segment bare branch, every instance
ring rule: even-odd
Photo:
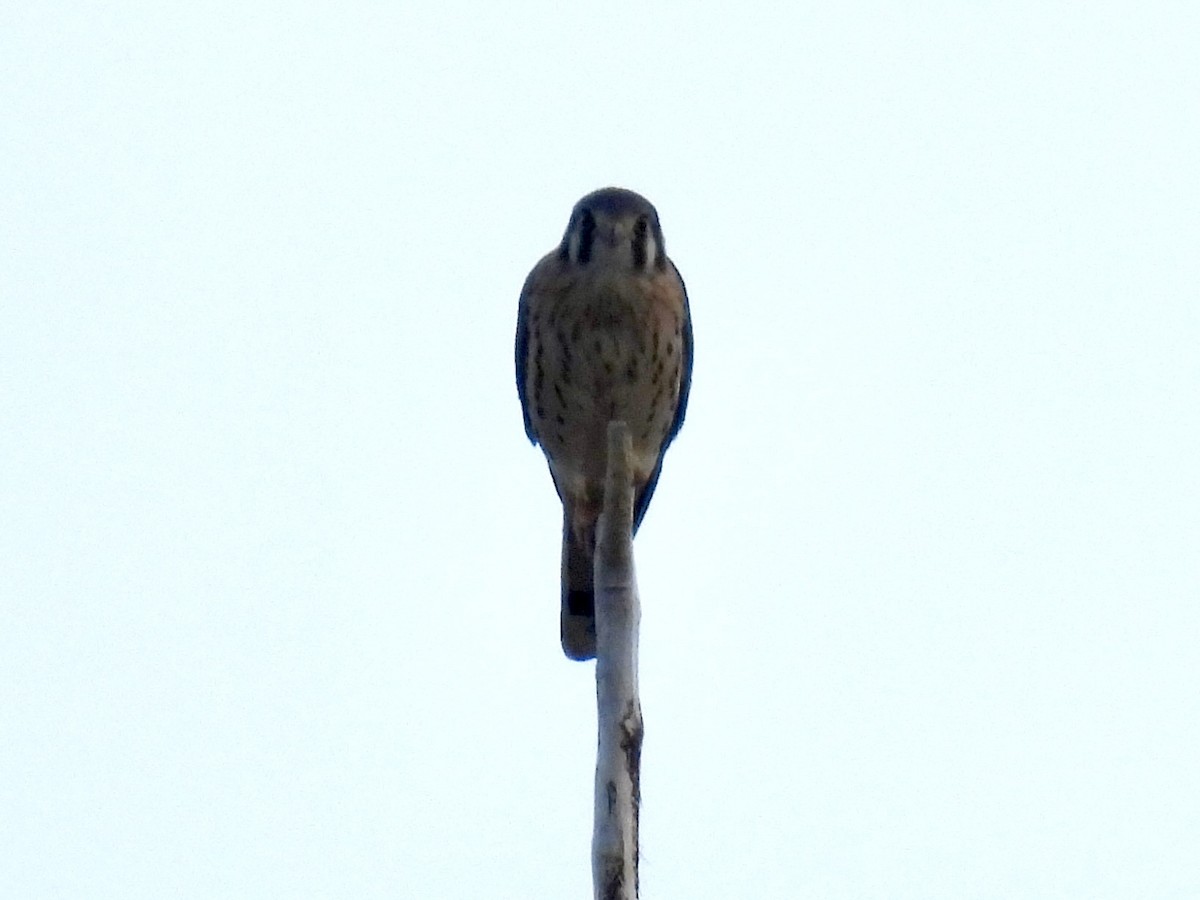
[[[630,465],[631,441],[626,422],[611,422],[608,431],[608,462],[603,511],[598,524],[594,574],[597,641],[596,669],[599,737],[596,774],[593,849],[594,900],[636,900],[638,893],[638,820],[640,800],[640,761],[643,727],[637,684],[637,645],[640,614],[632,556],[633,483]]]

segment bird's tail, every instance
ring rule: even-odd
[[[576,660],[587,660],[596,656],[595,599],[593,577],[593,552],[586,539],[582,540],[575,534],[569,512],[564,511],[564,518],[561,573],[562,579],[561,636],[563,650],[567,657]]]

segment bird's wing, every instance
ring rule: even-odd
[[[516,386],[521,406],[526,434],[531,442],[536,445],[537,439],[530,416],[526,395],[526,370],[529,341],[528,321],[529,315],[528,310],[530,290],[537,268],[535,268],[527,278],[520,294],[515,341],[515,360]]]
[[[656,463],[645,486],[635,499],[634,521],[635,534],[647,510],[658,480],[666,450],[681,429],[685,416],[689,396],[693,362],[693,335],[689,304],[686,287],[680,274],[671,262],[672,268],[678,278],[683,295],[684,310],[682,336],[683,342],[679,394],[674,416],[659,452]]]

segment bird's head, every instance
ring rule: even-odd
[[[662,233],[655,207],[642,196],[629,190],[610,187],[588,194],[575,205],[559,250],[560,258],[578,267],[601,266],[649,274],[665,268],[666,260]]]

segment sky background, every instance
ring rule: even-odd
[[[624,185],[652,199],[690,293],[696,344],[692,401],[636,546],[642,603],[643,893],[647,898],[1197,898],[1200,887],[1200,21],[1195,3],[1040,2],[906,4],[16,3],[0,13],[0,897],[19,898],[555,898],[588,896],[595,716],[593,666],[563,659],[558,638],[560,509],[541,454],[525,440],[511,367],[517,296],[526,273],[559,239],[574,201],[597,186]]]

